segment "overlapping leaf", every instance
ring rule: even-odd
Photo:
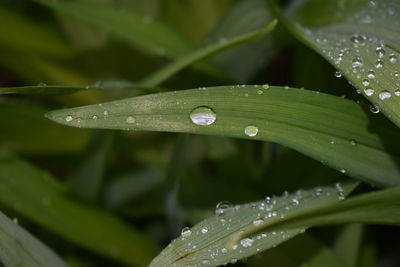
[[[354,86],[396,124],[400,127],[400,12],[400,5],[399,1],[384,0],[380,1],[358,0],[351,1],[321,0],[303,0],[292,2],[286,12],[287,20],[284,20],[289,29],[300,39],[327,59],[341,72],[338,76],[342,74],[351,81]]]
[[[400,179],[397,135],[397,128],[378,118],[370,118],[361,105],[345,99],[311,91],[265,86],[229,86],[214,88],[205,88],[137,97],[94,105],[56,111],[46,114],[49,118],[63,124],[76,127],[114,129],[180,132],[205,134],[273,141],[289,146],[354,177],[377,184],[387,186],[400,184]]]

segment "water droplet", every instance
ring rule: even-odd
[[[354,34],[350,39],[350,40],[353,44],[354,47],[356,47],[364,45],[365,37],[362,36],[357,34]]]
[[[400,89],[398,89],[394,91],[394,93],[396,96],[400,96]]]
[[[367,87],[364,91],[364,93],[368,96],[370,96],[374,94],[374,89],[370,87]]]
[[[254,241],[252,240],[254,239],[249,238],[245,238],[241,240],[240,239],[240,244],[245,248],[247,248],[251,247]]]
[[[269,89],[269,84],[265,84],[261,86],[263,87],[261,88],[265,89]]]
[[[352,68],[358,68],[362,67],[363,63],[362,65],[362,61],[361,58],[357,57],[353,59],[352,62]]]
[[[126,119],[126,121],[128,124],[132,124],[136,122],[136,119],[134,117],[130,116],[129,115]]]
[[[258,226],[262,224],[264,221],[262,218],[258,218],[254,220],[253,223],[254,226]]]
[[[395,77],[398,78],[400,77],[400,73],[397,71],[395,71],[394,74]]]
[[[385,53],[386,55],[386,52],[382,46],[380,46],[376,48],[376,53],[377,57],[381,58],[384,57]]]
[[[252,137],[257,135],[258,133],[258,129],[257,127],[253,125],[248,125],[250,126],[245,127],[244,131],[246,135]]]
[[[299,201],[297,198],[293,198],[292,201],[293,204],[295,205],[299,205],[300,202]]]
[[[206,234],[208,232],[208,228],[206,227],[205,227],[201,229],[201,233],[204,234]]]
[[[384,66],[384,64],[382,60],[377,60],[375,64],[375,67],[378,68],[383,68]]]
[[[108,116],[109,112],[108,114],[108,111],[104,111],[103,114],[104,116]]]
[[[370,79],[375,79],[375,72],[373,70],[369,70],[367,73],[367,77]]]
[[[92,118],[93,120],[97,120],[99,118],[95,115],[93,115]]]
[[[341,169],[340,172],[344,174],[345,172],[346,174],[346,169]]]
[[[381,100],[385,100],[391,98],[391,93],[388,91],[385,90],[379,93],[379,97]]]
[[[380,112],[380,108],[378,106],[372,105],[370,107],[370,111],[375,114],[379,113]]]
[[[341,71],[337,70],[336,72],[335,70],[334,76],[338,78],[342,77],[342,75]]]
[[[322,195],[323,191],[323,189],[321,188],[316,188],[314,191],[314,196],[319,197]]]
[[[338,196],[338,199],[341,200],[345,199],[345,193],[343,189],[341,184],[340,183],[336,183],[335,186]]]
[[[397,55],[393,53],[389,56],[389,61],[392,63],[396,63],[397,61]]]
[[[259,94],[259,95],[263,94],[263,90],[259,90],[261,89],[257,90],[257,94]]]
[[[65,121],[67,122],[71,122],[73,119],[74,118],[70,115],[68,115],[65,117]]]
[[[189,227],[184,227],[186,228],[183,228],[181,232],[181,236],[185,238],[190,236],[192,233],[192,232]]]
[[[43,87],[47,86],[47,84],[42,82],[40,82],[36,85],[38,86],[42,86]]]
[[[210,108],[206,106],[201,106],[192,110],[192,112],[190,114],[190,118],[193,123],[197,125],[204,126],[210,125],[214,123],[216,119],[216,113]]]
[[[215,214],[215,215],[219,216],[233,211],[233,204],[227,201],[221,201],[216,205]]]
[[[364,87],[365,86],[368,86],[370,83],[368,79],[363,79],[362,83]]]
[[[349,141],[351,142],[350,143],[352,146],[356,146],[357,144],[357,142],[353,139]]]

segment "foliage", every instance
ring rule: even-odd
[[[0,266],[151,266],[216,266],[227,264],[234,266],[399,266],[398,240],[400,220],[400,18],[400,4],[390,0],[294,0],[290,1],[266,0],[171,0],[103,1],[83,0],[7,0],[0,3],[0,125]]]

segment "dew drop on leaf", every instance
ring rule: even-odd
[[[268,89],[269,88],[269,84],[266,84],[262,85],[263,89]]]
[[[365,95],[370,96],[374,94],[374,89],[370,87],[367,87],[364,91]]]
[[[133,116],[129,116],[126,118],[126,122],[129,124],[132,124],[136,122],[135,118]]]
[[[240,243],[244,248],[248,248],[251,247],[253,243],[253,239],[249,238],[245,238],[241,240],[240,239]]]
[[[397,62],[397,58],[396,54],[391,54],[389,57],[389,61],[392,63],[396,63]]]
[[[370,111],[375,114],[379,113],[380,112],[380,108],[378,106],[372,105],[370,107]]]
[[[204,106],[199,106],[192,110],[192,112],[190,114],[190,118],[193,123],[197,125],[204,126],[210,125],[214,123],[216,120],[216,114],[210,107]]]
[[[338,70],[336,72],[335,70],[334,76],[338,78],[342,77],[342,73]]]
[[[379,93],[379,97],[381,100],[385,100],[391,98],[391,93],[388,91],[385,90]]]
[[[370,83],[368,79],[363,79],[362,83],[364,86],[368,86]]]
[[[396,96],[400,96],[400,89],[398,89],[394,91],[394,93]]]
[[[375,67],[379,69],[379,68],[383,68],[384,66],[384,64],[382,60],[377,60],[375,64]]]
[[[356,34],[354,34],[350,39],[350,40],[353,44],[354,47],[356,47],[364,45],[365,38],[363,36]]]
[[[253,125],[248,125],[250,126],[245,127],[244,131],[246,135],[252,137],[252,136],[256,136],[258,133],[258,129],[257,127]]]
[[[184,227],[186,228],[183,228],[181,232],[181,236],[185,238],[185,237],[189,237],[192,233],[192,232],[189,227]]]
[[[370,79],[374,79],[375,77],[375,72],[373,70],[369,70],[367,73],[367,77]]]
[[[70,115],[68,115],[65,117],[65,121],[67,122],[71,122],[73,119],[74,118]]]
[[[204,234],[206,234],[208,232],[208,228],[206,227],[205,227],[201,229],[201,233]]]
[[[233,204],[227,201],[221,201],[216,205],[215,214],[216,215],[218,216],[223,215],[227,213],[232,212],[234,207],[233,208]]]

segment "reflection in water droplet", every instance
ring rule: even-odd
[[[129,116],[126,118],[126,122],[129,124],[132,124],[136,122],[135,118],[131,116]]]
[[[251,247],[253,243],[253,239],[249,238],[245,238],[245,239],[240,240],[240,244],[245,248]]]
[[[210,108],[206,106],[201,106],[192,110],[192,112],[190,114],[190,118],[193,123],[197,125],[204,126],[210,125],[214,123],[216,120],[216,113]]]
[[[181,236],[185,238],[190,236],[192,233],[192,232],[189,227],[184,227],[186,228],[183,228],[181,232]]]
[[[233,211],[233,204],[227,201],[221,201],[216,205],[215,214],[217,216],[225,214],[230,212]]]
[[[374,94],[374,89],[370,87],[369,87],[365,89],[364,92],[367,96],[370,96]]]
[[[369,70],[367,73],[367,77],[370,79],[374,79],[375,77],[375,72],[373,70]]]
[[[68,122],[72,121],[73,119],[74,118],[70,115],[68,115],[65,117],[65,121]]]
[[[391,93],[388,91],[385,90],[379,93],[379,97],[381,100],[385,100],[391,98]]]
[[[371,105],[370,107],[370,111],[375,114],[379,113],[380,112],[380,108],[377,106]]]
[[[256,136],[258,133],[258,129],[257,127],[253,125],[248,125],[250,126],[245,127],[244,131],[247,136]]]

